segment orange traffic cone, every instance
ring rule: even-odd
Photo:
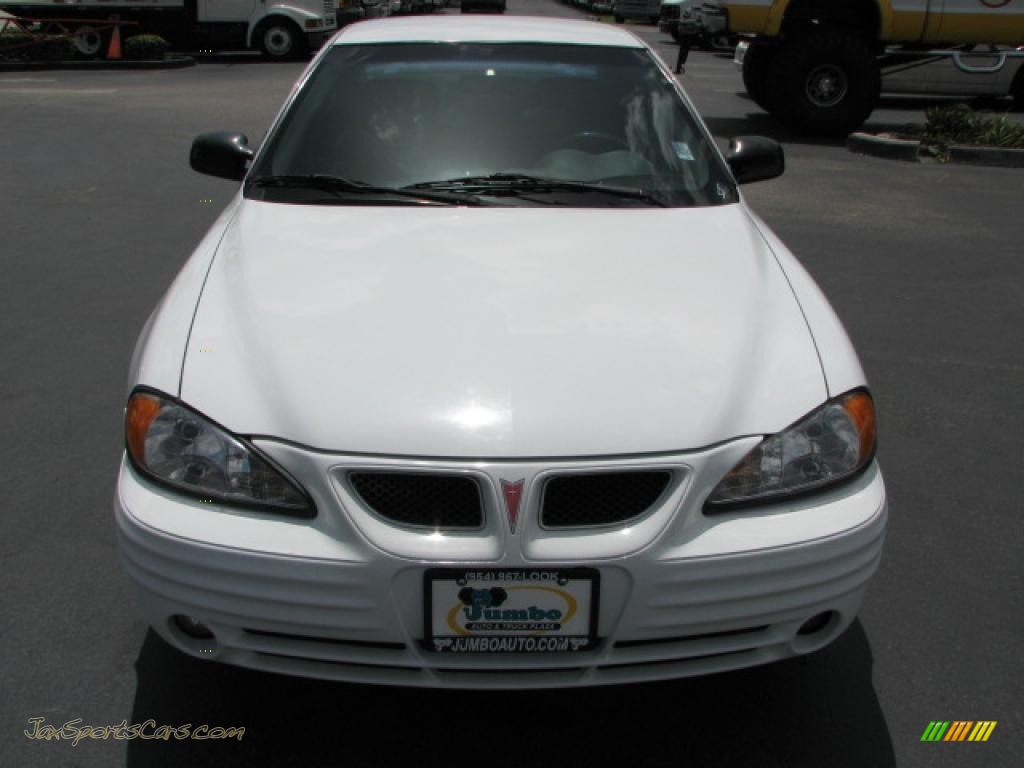
[[[107,53],[107,59],[118,60],[122,58],[121,40],[120,39],[119,25],[114,25]]]

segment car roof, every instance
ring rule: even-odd
[[[637,48],[645,48],[645,44],[630,32],[612,25],[589,21],[521,16],[499,18],[444,15],[429,17],[403,17],[364,21],[345,26],[333,40],[334,45],[415,42],[532,42],[548,44],[567,44]]]

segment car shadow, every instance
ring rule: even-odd
[[[816,654],[747,670],[656,684],[543,691],[443,691],[352,685],[278,676],[195,660],[171,648],[149,630],[136,663],[137,689],[131,724],[152,719],[157,725],[245,727],[241,740],[128,740],[127,765],[131,768],[322,765],[431,767],[534,766],[558,764],[652,766],[721,765],[854,768],[895,766],[889,732],[872,683],[872,655],[859,621],[834,643]]]

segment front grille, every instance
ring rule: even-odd
[[[587,527],[620,523],[643,515],[659,500],[670,482],[671,472],[656,470],[652,471],[630,471],[557,476],[545,481],[541,513],[541,524],[549,528]]]
[[[677,637],[624,641],[615,642],[615,648],[632,648],[693,641],[715,639],[729,639],[762,632],[768,629],[768,625],[754,627]]]
[[[382,517],[407,525],[437,528],[480,528],[483,524],[483,511],[480,492],[476,480],[467,476],[425,473],[371,472],[351,472],[348,478],[354,491],[367,507]]]
[[[398,651],[406,649],[406,644],[399,642],[392,642],[357,640],[353,640],[313,636],[298,635],[246,628],[242,631],[251,636],[276,640],[297,641],[303,643],[319,643],[331,645],[382,650],[393,650]]]

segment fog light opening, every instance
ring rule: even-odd
[[[798,630],[797,636],[809,636],[818,633],[830,624],[835,613],[834,611],[828,611],[817,614],[803,623]]]
[[[173,621],[177,628],[189,637],[200,640],[210,640],[214,638],[212,630],[204,623],[196,617],[181,615],[174,615]]]

